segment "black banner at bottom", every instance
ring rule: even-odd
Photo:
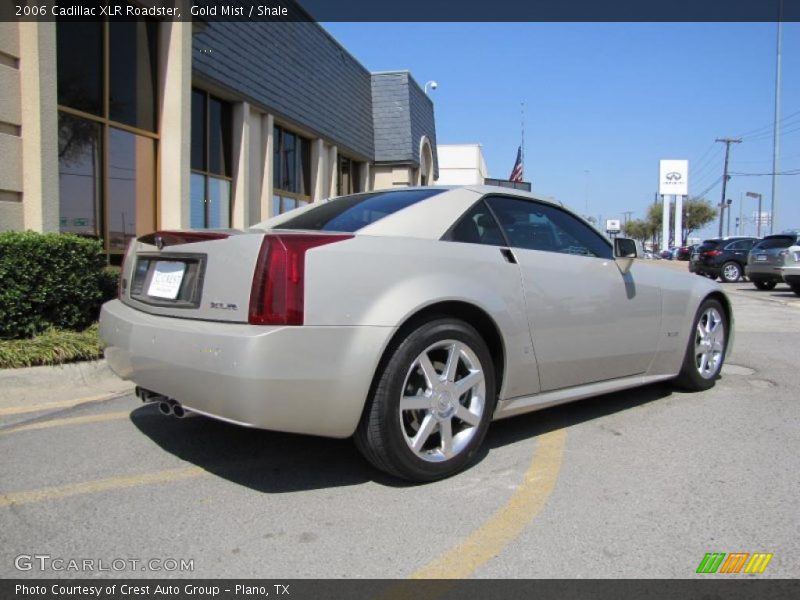
[[[211,600],[261,600],[265,598],[287,600],[382,600],[429,599],[512,600],[582,598],[602,600],[640,598],[656,600],[673,598],[707,600],[771,599],[800,598],[800,580],[739,580],[715,578],[684,580],[356,580],[305,580],[301,579],[225,580],[171,580],[97,579],[0,580],[0,597],[4,600]]]

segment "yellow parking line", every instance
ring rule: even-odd
[[[114,393],[69,400],[45,403],[33,404],[0,408],[0,416],[12,415],[43,411],[53,409],[68,408],[87,403],[98,402],[127,394],[127,392],[116,392]]]
[[[543,509],[555,486],[561,466],[566,437],[566,429],[560,429],[539,436],[534,457],[518,489],[507,502],[465,540],[410,576],[414,579],[461,579],[469,577],[476,569],[500,553],[504,547],[517,537],[524,529]]]
[[[25,431],[39,430],[65,426],[97,423],[128,418],[130,415],[130,411],[122,411],[102,414],[49,420],[32,423],[15,427],[0,431],[0,435]]]
[[[122,476],[79,483],[0,495],[0,508],[13,505],[22,505],[74,496],[176,481],[194,478],[208,473],[203,469],[195,466],[171,469],[126,476]]]

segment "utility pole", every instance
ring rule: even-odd
[[[742,139],[726,138],[718,138],[714,141],[725,143],[726,145],[724,164],[724,168],[722,184],[722,195],[720,205],[719,230],[719,237],[723,237],[723,231],[724,213],[726,206],[726,194],[727,182],[729,178],[728,173],[730,146],[731,143],[741,143]]]
[[[774,227],[778,206],[778,183],[777,174],[779,167],[779,159],[780,137],[779,129],[780,113],[781,75],[781,57],[782,35],[783,0],[780,0],[779,7],[777,38],[776,61],[775,104],[773,130],[773,150],[772,173],[771,205],[770,220],[770,234],[774,233]]]
[[[630,218],[634,211],[624,211],[623,214],[623,223],[626,224],[630,221]]]

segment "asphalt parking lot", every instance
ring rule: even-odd
[[[714,389],[703,393],[677,393],[668,385],[656,385],[600,397],[492,424],[480,462],[463,474],[435,484],[411,486],[387,478],[367,465],[350,442],[248,430],[199,417],[180,420],[161,416],[154,406],[142,406],[125,385],[76,398],[56,385],[5,396],[0,406],[0,575],[4,577],[231,577],[338,578],[343,577],[630,578],[691,577],[707,552],[768,552],[774,556],[761,577],[800,578],[800,386],[797,344],[800,331],[800,300],[784,285],[765,293],[744,282],[726,285],[736,314],[736,347]],[[52,559],[97,561],[110,570],[86,572],[53,569]],[[686,262],[662,266],[685,269]],[[18,559],[44,555],[51,559]]]

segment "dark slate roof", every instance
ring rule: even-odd
[[[212,21],[196,32],[193,38],[193,69],[196,76],[228,90],[235,96],[244,97],[255,105],[330,140],[363,158],[374,159],[371,81],[370,73],[321,27],[313,22],[249,22],[245,24],[234,22]]]
[[[436,151],[436,136],[433,103],[407,71],[372,73],[373,120],[375,137],[375,162],[408,162],[418,165],[421,138],[426,135],[430,141],[434,160],[434,176],[438,176],[438,161]]]
[[[371,74],[319,25],[312,22],[239,22],[209,21],[196,28],[193,37],[193,73],[195,77],[273,114],[277,117],[336,143],[340,150],[357,158],[380,162],[401,162],[419,164],[419,147],[423,134],[429,138],[434,158],[434,176],[439,176],[433,103],[407,71],[388,72]]]

